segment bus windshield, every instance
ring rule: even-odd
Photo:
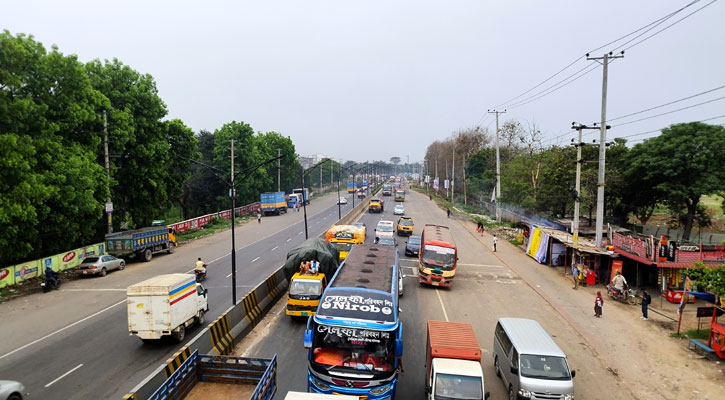
[[[426,245],[422,253],[421,258],[424,265],[430,268],[439,268],[445,270],[451,270],[455,264],[456,258],[455,249],[433,245]]]
[[[361,329],[323,325],[317,325],[314,333],[312,361],[319,366],[328,370],[366,372],[376,373],[393,371],[394,363],[394,337],[393,332]]]

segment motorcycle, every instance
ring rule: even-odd
[[[54,279],[50,279],[46,277],[41,283],[41,286],[43,293],[46,293],[53,289],[58,290],[60,286],[60,277]]]
[[[205,271],[195,270],[196,282],[200,282],[204,281],[206,277],[206,273]]]
[[[622,290],[618,290],[613,286],[607,286],[607,294],[612,298],[621,302],[629,304],[636,304],[637,291],[633,289],[630,289],[626,284]]]

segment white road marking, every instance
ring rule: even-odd
[[[253,263],[260,259],[260,257],[257,257],[255,258],[250,262]]]
[[[449,321],[442,299],[440,295],[440,291],[436,289],[436,293],[438,297],[439,301],[441,305],[444,316],[446,322],[450,322]]]
[[[276,246],[270,250],[273,251],[277,249],[278,247],[279,246]]]
[[[297,235],[301,235],[303,232],[303,231],[301,231],[297,233],[299,234]]]
[[[289,238],[285,241],[287,242],[291,241],[291,238]]]
[[[41,341],[57,334],[85,321],[106,311],[112,308],[121,304],[125,304],[127,300],[124,297],[124,299],[110,306],[105,308],[82,319],[48,334],[27,344],[17,348],[16,349],[5,354],[0,357],[2,359],[24,349],[37,343]]]
[[[49,383],[45,385],[45,388],[47,388],[66,376],[83,366],[83,364],[82,363],[77,366]]]
[[[227,278],[231,277],[232,273],[231,273],[227,275],[226,278]]]

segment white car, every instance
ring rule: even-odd
[[[388,237],[393,238],[394,229],[394,225],[393,221],[380,220],[375,229],[375,238],[384,237]]]
[[[347,198],[343,197],[339,197],[338,202],[338,204],[345,205],[349,202],[348,201]]]
[[[23,398],[25,388],[21,383],[14,381],[0,380],[0,400],[22,400]]]
[[[399,204],[395,206],[394,211],[394,215],[404,215],[405,213],[405,209],[403,205],[401,204]]]

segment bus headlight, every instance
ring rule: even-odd
[[[329,385],[314,377],[311,377],[312,383],[320,389],[323,390],[329,390],[330,388],[330,386]]]
[[[370,393],[373,395],[378,395],[382,394],[386,392],[390,389],[391,385],[392,384],[389,384],[370,390]]]
[[[522,397],[527,399],[531,398],[532,394],[532,392],[524,389],[520,389],[518,392],[518,395]]]

